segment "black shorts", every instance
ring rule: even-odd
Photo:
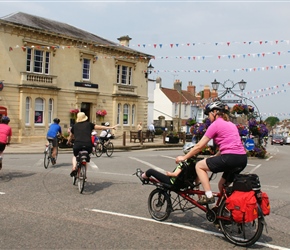
[[[5,150],[6,146],[6,144],[2,143],[0,143],[0,152],[3,152]]]
[[[53,138],[51,137],[47,137],[47,139],[50,143],[51,140],[53,147],[58,147],[58,138],[57,137]]]
[[[234,154],[223,154],[223,155],[211,157],[206,159],[206,163],[210,171],[214,173],[223,172],[224,172],[222,176],[228,182],[232,182],[234,178],[234,176],[244,170],[247,164],[247,156],[246,154],[242,155]]]
[[[74,156],[78,156],[79,151],[87,151],[90,155],[92,152],[92,146],[90,147],[86,146],[82,146],[78,147],[79,146],[74,146],[73,148],[73,152]]]

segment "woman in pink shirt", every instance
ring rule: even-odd
[[[207,105],[204,112],[209,117],[211,124],[202,138],[186,155],[176,157],[176,163],[184,161],[194,156],[203,150],[203,149],[212,138],[214,142],[219,148],[219,150],[215,156],[201,160],[196,165],[196,171],[199,179],[204,189],[206,196],[201,197],[198,202],[203,205],[210,204],[215,202],[210,185],[207,172],[210,171],[215,173],[224,172],[219,182],[218,187],[221,192],[223,185],[227,182],[229,183],[233,181],[234,175],[241,172],[247,166],[247,156],[236,125],[229,121],[229,117],[226,113],[225,106],[220,100]]]
[[[12,132],[11,128],[8,124],[10,121],[9,117],[5,116],[2,116],[0,126],[0,171],[2,168],[2,161],[3,153],[5,149],[6,145],[10,144],[11,136],[12,136]]]

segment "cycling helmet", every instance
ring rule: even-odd
[[[110,126],[110,124],[111,123],[107,122],[103,125],[108,126]]]
[[[2,116],[1,121],[3,123],[8,124],[10,122],[10,118],[7,116]]]
[[[96,135],[97,133],[98,132],[94,131],[90,134],[92,135]]]
[[[183,147],[183,151],[185,155],[186,154],[195,146],[195,143],[191,142],[190,143],[186,143]]]
[[[60,120],[61,119],[55,118],[54,118],[53,122],[59,124]]]
[[[206,115],[210,114],[208,113],[214,110],[219,110],[224,111],[225,109],[225,105],[220,101],[217,101],[210,103],[206,105],[204,112],[205,116]]]

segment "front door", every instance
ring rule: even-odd
[[[81,112],[83,112],[88,116],[88,120],[91,121],[90,112],[90,106],[91,104],[90,103],[86,103],[82,102],[81,105]]]

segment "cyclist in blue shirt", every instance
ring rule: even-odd
[[[47,133],[47,140],[52,142],[53,148],[52,155],[52,159],[51,159],[53,166],[56,162],[56,159],[55,161],[57,151],[58,143],[58,133],[61,137],[62,136],[62,132],[61,127],[59,124],[60,123],[60,119],[56,118],[53,121],[54,123],[50,125],[49,129]]]

